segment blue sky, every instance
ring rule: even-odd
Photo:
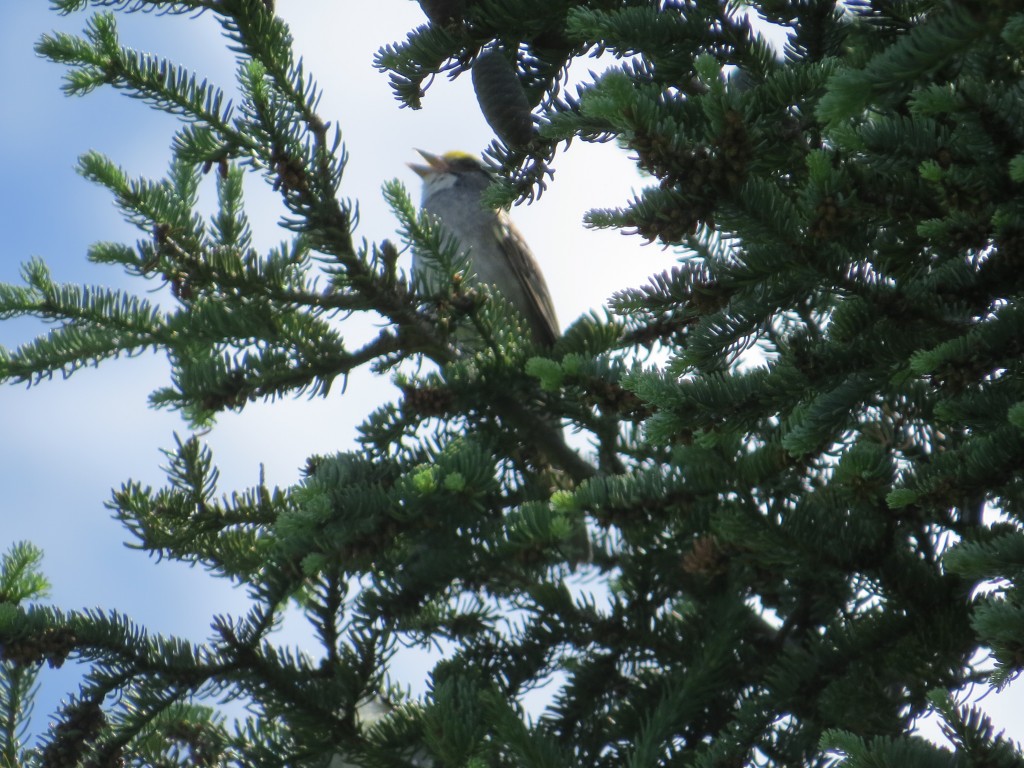
[[[46,571],[53,585],[52,602],[58,606],[115,608],[156,631],[203,640],[213,614],[244,611],[244,596],[222,581],[173,563],[157,563],[123,545],[128,537],[103,506],[113,488],[129,478],[157,486],[163,484],[161,447],[173,446],[173,434],[188,429],[174,413],[150,411],[146,395],[166,382],[167,366],[158,355],[111,362],[41,386],[0,388],[0,481],[5,489],[0,506],[0,548],[27,539],[44,549]],[[8,2],[0,15],[0,105],[0,166],[5,169],[0,220],[5,236],[0,281],[18,283],[20,263],[39,255],[51,266],[55,279],[149,290],[114,270],[86,263],[87,246],[100,240],[134,241],[139,233],[121,221],[105,191],[84,181],[73,171],[78,155],[93,148],[107,154],[131,174],[159,177],[166,168],[175,120],[110,90],[70,100],[60,92],[62,68],[36,57],[31,47],[41,34],[53,30],[80,32],[88,15],[61,18],[37,2]],[[413,149],[482,151],[492,137],[475,104],[468,78],[435,81],[420,112],[399,108],[383,76],[372,68],[373,53],[424,21],[417,4],[409,0],[339,3],[335,0],[278,0],[279,12],[292,26],[297,49],[325,92],[320,115],[340,125],[351,157],[342,190],[361,206],[360,236],[372,241],[394,236],[394,223],[380,198],[381,183],[397,176],[418,196],[418,181],[404,163],[416,159]],[[624,153],[612,146],[576,143],[556,164],[555,182],[538,203],[512,212],[546,271],[562,327],[624,286],[642,284],[649,275],[673,266],[674,254],[615,233],[583,230],[580,221],[587,208],[617,206],[642,184]],[[240,415],[226,414],[205,438],[215,453],[224,493],[256,484],[262,463],[269,485],[293,484],[307,456],[351,448],[356,424],[392,391],[367,375],[355,375],[343,397],[338,387],[325,399],[256,404]],[[123,44],[166,56],[231,91],[235,64],[211,15],[195,19],[118,14]],[[257,244],[267,248],[286,236],[275,226],[281,211],[273,194],[255,178],[247,187]],[[74,683],[75,669],[45,673],[39,714],[44,716]],[[45,329],[31,322],[0,322],[0,345],[15,346]],[[423,669],[412,654],[395,671],[396,680],[422,691]],[[985,701],[994,713],[1024,699],[1015,688],[1010,695]],[[1012,709],[1006,709],[1000,725],[1012,728]],[[305,642],[300,631],[286,640]],[[580,72],[598,65],[586,60]]]

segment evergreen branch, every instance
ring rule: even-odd
[[[282,511],[289,506],[288,496],[275,488],[273,492],[262,486],[217,502],[214,497],[217,489],[218,472],[212,465],[212,455],[195,437],[185,441],[177,440],[177,451],[164,451],[170,463],[166,469],[172,481],[172,487],[155,493],[132,482],[122,485],[107,505],[138,541],[134,546],[162,557],[170,557],[190,563],[199,563],[228,577],[240,579],[257,572],[265,563],[267,544],[266,534]]]
[[[33,704],[39,689],[38,681],[39,665],[14,665],[7,661],[0,661],[0,762],[5,766],[16,766],[28,764],[25,753],[24,743],[33,711]]]
[[[883,95],[890,103],[897,98],[917,79],[930,76],[942,67],[947,67],[981,39],[987,30],[986,25],[975,20],[967,10],[953,6],[928,15],[911,29],[908,34],[900,37],[882,53],[872,58],[863,69],[845,69],[834,75],[829,82],[828,91],[819,104],[816,114],[826,123],[835,123],[855,115],[874,104],[875,99]]]
[[[94,666],[81,695],[68,704],[40,751],[43,760],[83,760],[87,754],[90,759],[102,762],[122,753],[132,742],[186,697],[209,687],[218,688],[215,678],[227,672],[227,668],[201,649],[175,640],[151,639],[121,616],[91,612],[68,614],[42,609],[33,609],[12,617],[0,617],[0,626],[5,664],[25,665],[45,659],[57,666],[69,655],[95,661]],[[108,720],[99,709],[104,698],[113,691],[120,692],[120,706],[113,719]]]
[[[233,743],[234,739],[225,726],[226,718],[209,707],[185,702],[177,702],[158,713],[137,732],[134,738],[133,751],[141,762],[148,765],[159,765],[165,763],[180,765],[190,760],[197,764],[211,765],[233,759],[238,759],[243,752]]]
[[[159,244],[165,244],[179,252],[175,256],[179,259],[195,258],[201,248],[206,228],[193,210],[200,177],[194,168],[177,162],[172,165],[172,178],[158,182],[145,179],[129,180],[126,173],[106,157],[97,152],[89,152],[79,158],[78,171],[85,178],[103,186],[112,192],[117,205],[127,219],[144,232],[151,233]]]
[[[49,593],[50,584],[41,571],[42,552],[28,542],[19,542],[11,545],[9,549],[0,559],[0,603],[11,604],[18,604],[25,601],[41,599]]]
[[[28,285],[25,289],[0,284],[0,316],[28,315],[48,320],[63,320],[64,326],[19,348],[12,354],[5,351],[0,363],[0,379],[18,382],[37,383],[59,371],[66,376],[84,366],[124,354],[138,354],[148,347],[156,348],[162,340],[165,320],[159,311],[144,300],[106,289],[54,284],[45,266],[38,260],[25,265],[23,272]]]
[[[34,702],[38,689],[38,675],[40,668],[38,664],[19,664],[3,658],[0,662],[0,761],[5,767],[26,764],[23,745],[32,715]],[[30,544],[22,542],[13,544],[0,560],[0,611],[12,611],[22,602],[41,599],[49,592],[49,584],[39,568],[43,553]]]
[[[424,81],[431,80],[435,74],[445,70],[445,63],[459,47],[459,41],[442,26],[420,26],[409,34],[405,43],[382,47],[374,57],[374,65],[379,71],[389,73],[389,81],[396,98],[406,106],[416,110],[422,107],[421,98],[429,84],[424,85]],[[456,72],[462,68],[454,63],[449,68]]]
[[[125,12],[154,12],[160,14],[183,14],[200,12],[211,6],[211,0],[53,0],[53,6],[61,15],[66,15],[83,10],[91,4],[100,7],[108,7]]]
[[[245,146],[245,137],[233,130],[230,104],[224,105],[225,97],[222,91],[209,85],[205,80],[198,82],[195,74],[161,59],[120,46],[114,16],[109,14],[97,14],[89,20],[84,39],[62,33],[43,36],[36,45],[36,52],[54,62],[69,65],[73,68],[65,77],[64,91],[69,95],[83,95],[102,85],[109,85],[162,110],[209,126],[239,146]]]
[[[307,688],[296,685],[313,670],[307,659],[256,645],[261,632],[252,635],[221,623],[218,627],[222,642],[214,649],[192,646],[177,639],[150,638],[120,615],[92,612],[65,614],[47,609],[32,609],[11,615],[0,611],[0,642],[5,664],[27,665],[46,659],[57,665],[69,656],[97,662],[80,697],[70,703],[41,752],[46,759],[81,759],[86,755],[98,762],[134,748],[153,749],[154,733],[188,714],[187,698],[205,691],[216,692],[228,684],[250,693],[268,718],[278,716],[310,736],[320,734],[317,739],[298,739],[291,748],[308,755],[332,750],[340,734],[350,727],[337,717],[337,711],[352,711],[363,694],[342,683],[346,674],[324,681],[321,696],[309,696]],[[104,697],[117,689],[121,702],[112,720],[107,721],[98,708]],[[348,698],[348,706],[338,708],[339,697]],[[208,710],[192,711],[206,719]],[[354,663],[354,657],[341,662],[345,666]],[[223,748],[206,742],[206,748]],[[215,739],[223,745],[223,733]],[[198,739],[198,733],[185,738]]]

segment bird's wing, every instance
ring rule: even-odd
[[[536,319],[538,323],[532,323],[544,346],[551,346],[560,335],[555,309],[545,280],[522,235],[507,216],[502,213],[498,216],[498,238],[513,273],[529,303],[532,316],[528,320]]]

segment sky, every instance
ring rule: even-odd
[[[244,593],[200,570],[152,559],[126,546],[127,534],[104,506],[113,489],[130,479],[158,487],[164,484],[162,449],[174,446],[174,434],[188,435],[188,427],[176,413],[150,410],[146,396],[166,382],[168,367],[163,358],[152,354],[110,362],[37,387],[0,387],[0,551],[24,539],[42,548],[53,604],[67,608],[92,607],[117,610],[153,630],[202,642],[214,614],[241,614],[246,608]],[[70,100],[60,92],[63,69],[34,55],[33,44],[44,32],[81,32],[88,14],[60,17],[38,2],[8,2],[0,13],[0,161],[7,182],[0,190],[0,225],[5,236],[0,258],[0,282],[20,283],[20,265],[33,256],[47,261],[56,280],[141,289],[116,269],[86,263],[87,247],[98,241],[134,242],[139,233],[121,220],[107,193],[75,174],[76,157],[91,149],[105,153],[134,176],[161,177],[168,164],[175,119],[108,89]],[[340,126],[350,158],[341,191],[360,205],[359,237],[371,242],[395,237],[396,224],[379,193],[383,182],[398,177],[418,200],[419,182],[405,164],[418,159],[413,149],[482,151],[493,138],[476,105],[469,78],[434,80],[420,111],[399,108],[384,76],[371,66],[375,52],[425,21],[417,3],[410,0],[340,3],[335,0],[277,0],[277,12],[290,24],[297,50],[323,91],[320,115]],[[543,267],[563,329],[623,287],[640,285],[677,262],[675,253],[611,231],[595,232],[581,226],[586,209],[619,206],[643,185],[626,153],[612,144],[575,144],[556,158],[554,182],[535,204],[515,207],[512,214]],[[357,374],[327,397],[251,405],[241,414],[225,414],[205,439],[221,472],[220,490],[227,493],[257,485],[262,470],[269,486],[296,483],[307,456],[352,449],[356,426],[373,407],[393,396],[393,390],[367,374]],[[236,65],[211,14],[196,18],[117,14],[123,44],[167,57],[230,91]],[[272,247],[287,235],[276,227],[282,210],[270,189],[255,180],[246,187],[257,247]],[[1023,737],[1024,696],[1019,685],[983,703],[1000,727]],[[45,717],[74,686],[78,671],[72,665],[45,673],[36,715]],[[0,322],[0,344],[13,348],[46,329],[38,324],[21,320]],[[407,653],[393,672],[396,681],[422,693],[426,661]],[[281,642],[305,643],[302,631],[286,629]],[[588,60],[579,69],[580,77],[604,64]],[[212,180],[204,186],[205,200],[212,200]],[[158,290],[150,299],[167,300]]]

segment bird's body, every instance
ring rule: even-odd
[[[542,346],[551,346],[560,334],[554,308],[546,283],[523,238],[504,211],[488,209],[481,204],[481,195],[491,181],[489,174],[476,158],[462,153],[450,153],[440,156],[420,151],[428,164],[410,166],[423,180],[422,209],[437,217],[460,244],[478,282],[492,285],[525,317],[535,343]],[[413,257],[413,274],[422,274],[423,266]]]

